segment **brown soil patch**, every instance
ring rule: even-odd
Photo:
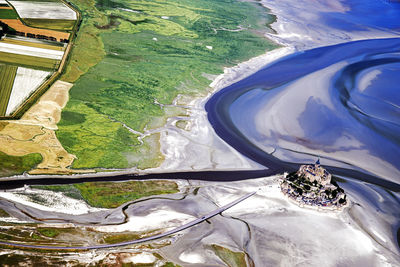
[[[0,19],[0,20],[8,25],[12,28],[18,31],[26,33],[38,34],[56,38],[57,40],[64,39],[68,39],[70,34],[68,33],[51,30],[35,28],[24,25],[20,20],[16,19]]]
[[[0,127],[0,151],[13,156],[23,156],[32,153],[40,153],[44,160],[38,165],[36,169],[30,171],[31,174],[48,173],[57,174],[55,173],[64,174],[80,172],[69,168],[76,157],[66,151],[56,137],[55,131],[57,128],[56,124],[60,120],[61,110],[67,103],[69,90],[73,84],[61,81],[57,81],[51,87],[39,100],[36,104],[31,107],[20,120],[1,121],[3,127]]]
[[[34,105],[25,113],[21,119],[25,123],[40,125],[48,129],[54,130],[58,129],[56,124],[58,123],[61,117],[61,111],[65,106],[69,98],[68,93],[73,84],[65,82],[59,80],[53,84],[51,88],[42,96],[38,102]]]

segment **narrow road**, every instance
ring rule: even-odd
[[[164,237],[179,232],[196,225],[206,220],[219,214],[237,204],[250,197],[257,192],[252,192],[236,200],[213,211],[207,214],[188,223],[164,233],[144,238],[123,242],[112,244],[107,244],[88,246],[58,246],[36,245],[23,244],[1,241],[0,240],[0,245],[13,246],[11,247],[22,248],[42,249],[51,250],[82,250],[99,249],[110,248],[129,245],[150,241]]]

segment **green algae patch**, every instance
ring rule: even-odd
[[[1,209],[0,210],[0,217],[4,218],[5,217],[10,217],[10,216],[5,210]]]
[[[0,152],[0,177],[4,177],[21,174],[32,169],[42,161],[42,157],[39,153],[29,154],[24,156],[18,157],[20,156],[10,156],[2,152]]]
[[[82,13],[83,19],[63,80],[75,83],[70,92],[70,100],[64,109],[58,126],[57,137],[68,152],[77,156],[72,168],[145,168],[158,166],[163,160],[158,141],[151,137],[142,140],[142,135],[148,130],[158,128],[167,117],[172,115],[158,104],[170,104],[180,94],[192,97],[205,95],[209,89],[210,80],[203,74],[217,75],[222,73],[224,67],[232,66],[278,47],[259,34],[270,30],[262,21],[269,21],[267,11],[255,3],[234,0],[220,1],[207,0],[135,1],[104,1],[82,1],[72,0]]]
[[[61,192],[70,197],[77,199],[84,199],[90,206],[101,208],[115,208],[127,202],[149,196],[165,194],[170,194],[179,192],[177,184],[173,182],[157,180],[158,181],[140,181],[118,182],[91,182],[69,185],[34,186],[32,188],[55,191],[56,192]]]
[[[247,266],[246,261],[246,257],[245,253],[241,252],[235,252],[228,249],[224,247],[217,245],[214,244],[213,246],[212,244],[212,248],[215,253],[223,262],[227,264],[227,266],[234,267],[245,267]]]

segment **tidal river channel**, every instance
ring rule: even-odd
[[[318,158],[350,198],[353,204],[348,212],[352,220],[373,240],[386,250],[399,256],[400,228],[400,33],[400,3],[388,0],[310,1],[270,0],[265,3],[277,17],[276,38],[296,48],[297,52],[271,63],[252,75],[215,93],[205,105],[209,120],[217,135],[244,156],[264,166],[266,170],[226,172],[185,172],[143,175],[123,175],[89,178],[57,178],[57,184],[91,181],[113,181],[135,179],[181,179],[211,181],[232,181],[258,178],[295,170],[302,164],[314,162]],[[31,178],[17,181],[1,181],[1,189],[15,188],[27,184],[53,184],[55,179]],[[196,202],[183,203],[180,199],[175,205],[186,208],[194,206]],[[108,221],[114,218],[106,216]]]
[[[209,120],[217,134],[225,141],[242,154],[274,172],[296,169],[301,164],[310,163],[320,157],[322,162],[343,187],[364,203],[356,215],[366,231],[377,240],[374,231],[385,232],[384,242],[398,243],[400,238],[400,89],[400,37],[400,4],[392,1],[335,1],[328,7],[324,1],[302,1],[298,10],[292,7],[289,1],[268,1],[264,4],[277,12],[278,20],[275,26],[285,43],[297,47],[298,51],[266,66],[254,74],[221,90],[212,96],[206,104]],[[394,38],[384,38],[379,36],[394,36]]]

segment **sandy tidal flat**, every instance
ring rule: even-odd
[[[284,47],[271,51],[230,68],[225,68],[224,73],[214,78],[210,86],[213,90],[205,97],[199,98],[192,100],[187,103],[184,99],[178,99],[176,105],[185,107],[188,116],[184,118],[187,122],[187,127],[183,129],[176,126],[178,121],[182,118],[169,118],[166,126],[161,132],[160,142],[161,144],[161,150],[165,159],[162,165],[153,171],[180,170],[213,169],[250,169],[263,168],[245,157],[230,147],[217,135],[207,119],[207,114],[204,110],[204,105],[212,94],[227,86],[240,80],[250,75],[269,63],[294,51],[293,49]]]

